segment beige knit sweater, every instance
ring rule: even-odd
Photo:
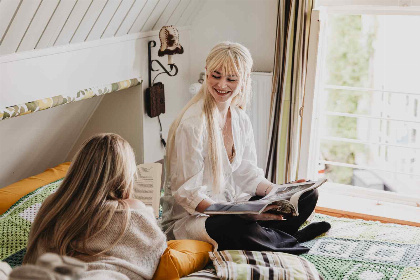
[[[88,271],[82,275],[82,279],[114,279],[118,280],[137,279],[151,279],[159,263],[161,256],[166,248],[166,237],[160,229],[155,219],[151,208],[144,206],[144,209],[139,209],[131,210],[131,217],[128,228],[123,236],[117,244],[102,256],[94,257],[83,255],[73,256],[88,263]],[[95,240],[90,242],[87,246],[89,250],[98,251],[103,250],[115,241],[122,227],[122,210],[116,212],[111,221],[108,227],[96,236]],[[45,247],[38,243],[37,254],[39,256],[46,252]]]

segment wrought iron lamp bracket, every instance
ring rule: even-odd
[[[169,69],[169,72],[159,60],[152,60],[151,57],[151,48],[156,47],[156,42],[153,40],[148,42],[148,60],[149,86],[152,86],[152,78],[151,80],[152,71],[160,71],[160,69],[154,69],[153,66],[153,62],[155,62],[161,67],[163,71],[157,74],[153,80],[153,84],[154,82],[154,81],[160,74],[164,74],[165,73],[170,76],[174,76],[177,75],[178,71],[178,67],[174,64],[169,64],[170,71]]]

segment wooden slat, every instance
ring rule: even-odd
[[[181,0],[180,2],[166,24],[167,25],[176,25],[182,15],[185,11],[192,0]]]
[[[0,55],[10,54],[16,52],[16,51],[30,24],[33,19],[36,12],[40,5],[41,0],[35,0],[31,1],[23,1],[18,10],[4,38],[0,47]]]
[[[62,45],[70,43],[71,40],[78,28],[81,22],[85,16],[89,8],[93,2],[93,0],[79,0],[70,15],[55,43],[54,42],[54,46]]]
[[[373,221],[377,221],[385,223],[393,223],[397,224],[414,226],[419,227],[420,223],[412,221],[401,220],[397,219],[390,218],[359,213],[340,210],[322,207],[317,206],[315,209],[316,213],[324,214],[326,215],[343,218],[360,219]]]
[[[120,36],[128,34],[128,33],[130,29],[133,25],[138,16],[141,12],[145,6],[147,0],[136,0],[136,1],[123,22],[121,24],[117,31],[116,36]]]
[[[19,1],[15,0],[2,0],[0,3],[0,46],[2,42],[2,41],[12,22],[22,1],[22,0]]]
[[[144,25],[154,9],[158,2],[158,0],[147,0],[147,2],[146,4],[139,15],[137,17],[134,23],[130,29],[129,32],[130,34],[135,33],[137,33],[141,31]]]
[[[200,11],[204,5],[206,1],[207,0],[198,0],[199,4],[196,5],[195,9],[194,9],[186,23],[187,26],[191,26],[191,25],[196,17],[196,16]]]
[[[39,49],[50,47],[53,46],[56,40],[65,24],[72,11],[76,7],[77,0],[61,0],[53,16],[49,22],[47,26],[43,32],[39,41],[34,48]]]
[[[109,0],[106,4],[102,12],[87,37],[86,41],[88,41],[100,39],[102,35],[106,29],[108,25],[113,18],[115,14],[123,0]]]
[[[0,55],[37,49],[116,36],[121,36],[131,33],[144,32],[160,29],[163,25],[180,23],[185,24],[190,23],[203,0],[66,0],[0,0]]]
[[[33,20],[17,50],[18,52],[31,50],[35,49],[36,46],[48,24],[52,18],[61,0],[43,0],[40,7],[37,12]]]
[[[181,0],[170,0],[169,4],[167,6],[161,15],[159,19],[156,23],[154,27],[151,29],[156,30],[157,30],[161,28],[163,26],[165,26],[168,21],[170,17],[174,12],[177,6],[179,5],[180,1]]]
[[[135,0],[123,0],[123,1],[119,7],[111,21],[109,23],[104,33],[102,34],[101,38],[103,38],[114,37],[119,27],[124,20],[128,14],[129,11],[135,2]]]
[[[169,2],[169,0],[160,0],[158,4],[155,7],[155,8],[148,19],[145,24],[141,30],[141,32],[146,32],[152,30],[159,18],[168,4]]]
[[[184,12],[176,24],[176,26],[186,26],[188,21],[190,18],[193,12],[198,5],[201,5],[201,1],[192,1],[185,10]]]
[[[106,4],[109,0],[94,0],[88,11],[86,13],[76,32],[71,40],[71,43],[84,42],[88,36],[89,33],[92,29],[95,23],[99,17],[104,8]]]

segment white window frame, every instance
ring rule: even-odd
[[[310,164],[318,161],[319,149],[319,138],[317,141],[311,141],[311,137],[317,127],[318,119],[317,120],[320,99],[319,97],[319,81],[323,80],[322,66],[326,53],[326,34],[323,32],[326,22],[325,20],[327,13],[342,14],[372,14],[395,15],[420,15],[420,0],[315,0],[315,3],[311,18],[311,31],[309,41],[309,47],[307,71],[305,90],[304,109],[302,127],[302,142],[299,165],[298,178],[307,178],[314,179],[316,171],[317,164]],[[326,183],[323,189],[330,193],[347,196],[371,199],[381,201],[402,204],[409,206],[419,207],[420,203],[420,198],[418,198],[393,192],[381,191],[334,183]]]

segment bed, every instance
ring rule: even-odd
[[[378,222],[343,218],[338,218],[320,214],[316,214],[312,221],[329,221],[332,225],[331,231],[324,235],[303,244],[311,249],[307,254],[301,256],[314,264],[319,273],[326,279],[394,279],[399,280],[420,279],[420,228],[416,227],[393,224],[386,224]],[[19,266],[26,251],[26,245],[31,225],[43,201],[58,188],[63,179],[57,179],[61,173],[54,172],[54,176],[50,178],[51,182],[45,185],[37,179],[39,186],[21,197],[0,216],[0,259],[8,263],[13,267]],[[219,279],[213,266],[210,262],[203,270],[191,274],[182,278],[191,280],[198,279]]]

